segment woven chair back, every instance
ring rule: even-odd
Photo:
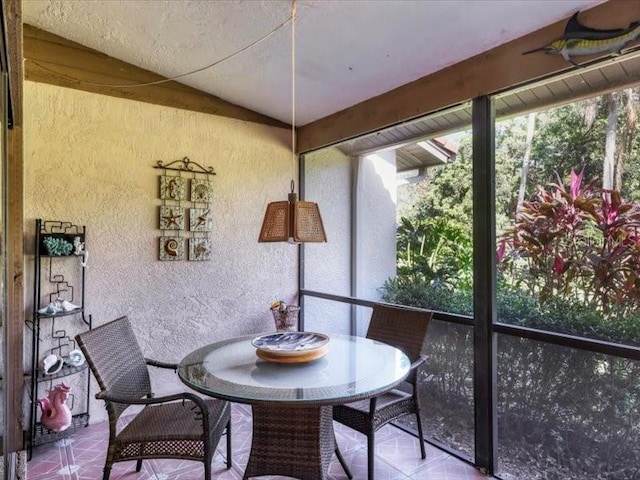
[[[115,395],[139,399],[151,393],[151,385],[147,365],[129,321],[127,317],[122,317],[76,336],[76,340],[82,350],[101,389]],[[115,421],[129,405],[110,402],[106,402],[109,415],[115,415]]]
[[[422,353],[426,342],[426,334],[432,318],[432,312],[415,310],[398,306],[384,305],[374,305],[366,337],[375,340],[386,343],[402,350],[412,362],[418,359]]]

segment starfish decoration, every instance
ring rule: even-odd
[[[162,217],[162,218],[165,222],[165,226],[168,230],[172,225],[175,225],[176,229],[180,228],[178,222],[182,219],[183,215],[176,215],[172,209],[169,209],[169,214]]]

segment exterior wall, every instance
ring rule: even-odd
[[[381,296],[380,288],[388,278],[396,275],[396,206],[397,200],[396,161],[394,149],[361,158],[358,165],[357,181],[357,214],[357,247],[356,258],[357,278],[356,297],[379,302]],[[367,308],[357,308],[357,333],[362,334],[366,331],[371,310]]]
[[[290,135],[289,130],[25,81],[25,229],[27,234],[26,257],[26,319],[31,317],[34,219],[64,220],[87,226],[87,248],[89,255],[86,290],[86,311],[93,315],[94,327],[126,314],[130,318],[145,356],[177,362],[188,352],[204,344],[239,335],[271,331],[275,328],[268,307],[276,297],[292,303],[297,291],[297,249],[283,243],[263,244],[256,242],[267,202],[287,197],[291,172]],[[171,161],[185,157],[216,170],[214,179],[212,259],[206,262],[158,262],[159,170],[151,168],[158,160]],[[174,373],[157,373],[153,377],[155,389],[162,393],[182,388]],[[92,421],[104,418],[102,404],[93,400]],[[30,339],[27,332],[25,357],[30,357]]]
[[[351,239],[352,235],[351,200],[353,186],[352,173],[354,161],[336,148],[326,148],[308,155],[305,159],[306,198],[319,203],[329,241],[326,245],[305,245],[305,288],[335,295],[351,296]],[[381,298],[380,288],[388,278],[396,275],[396,214],[397,192],[395,151],[391,150],[359,159],[355,181],[356,197],[356,297],[377,301]],[[347,304],[314,298],[306,298],[304,312],[306,329],[349,333],[352,307]],[[356,312],[357,334],[365,334],[371,313],[371,308],[357,307]]]
[[[305,199],[318,203],[327,235],[327,244],[305,244],[305,274],[304,285],[306,289],[350,297],[351,291],[351,182],[352,160],[336,148],[328,148],[305,155]],[[341,333],[349,333],[350,320],[350,305],[314,298],[306,298],[305,303],[305,329],[310,330],[317,330]]]

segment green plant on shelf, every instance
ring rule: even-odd
[[[69,242],[63,238],[50,236],[44,238],[43,242],[49,254],[53,256],[60,256],[69,255],[73,249],[73,245]]]

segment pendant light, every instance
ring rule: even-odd
[[[326,242],[326,237],[318,205],[312,202],[298,200],[295,190],[295,183],[291,179],[291,190],[286,201],[272,202],[268,204],[259,237],[259,242],[287,242],[291,243],[314,242]],[[291,50],[292,56],[291,60],[292,70],[291,74],[292,88],[292,117],[291,121],[292,139],[292,165],[295,165],[296,153],[295,110],[295,34],[296,0],[292,0],[291,29]]]

